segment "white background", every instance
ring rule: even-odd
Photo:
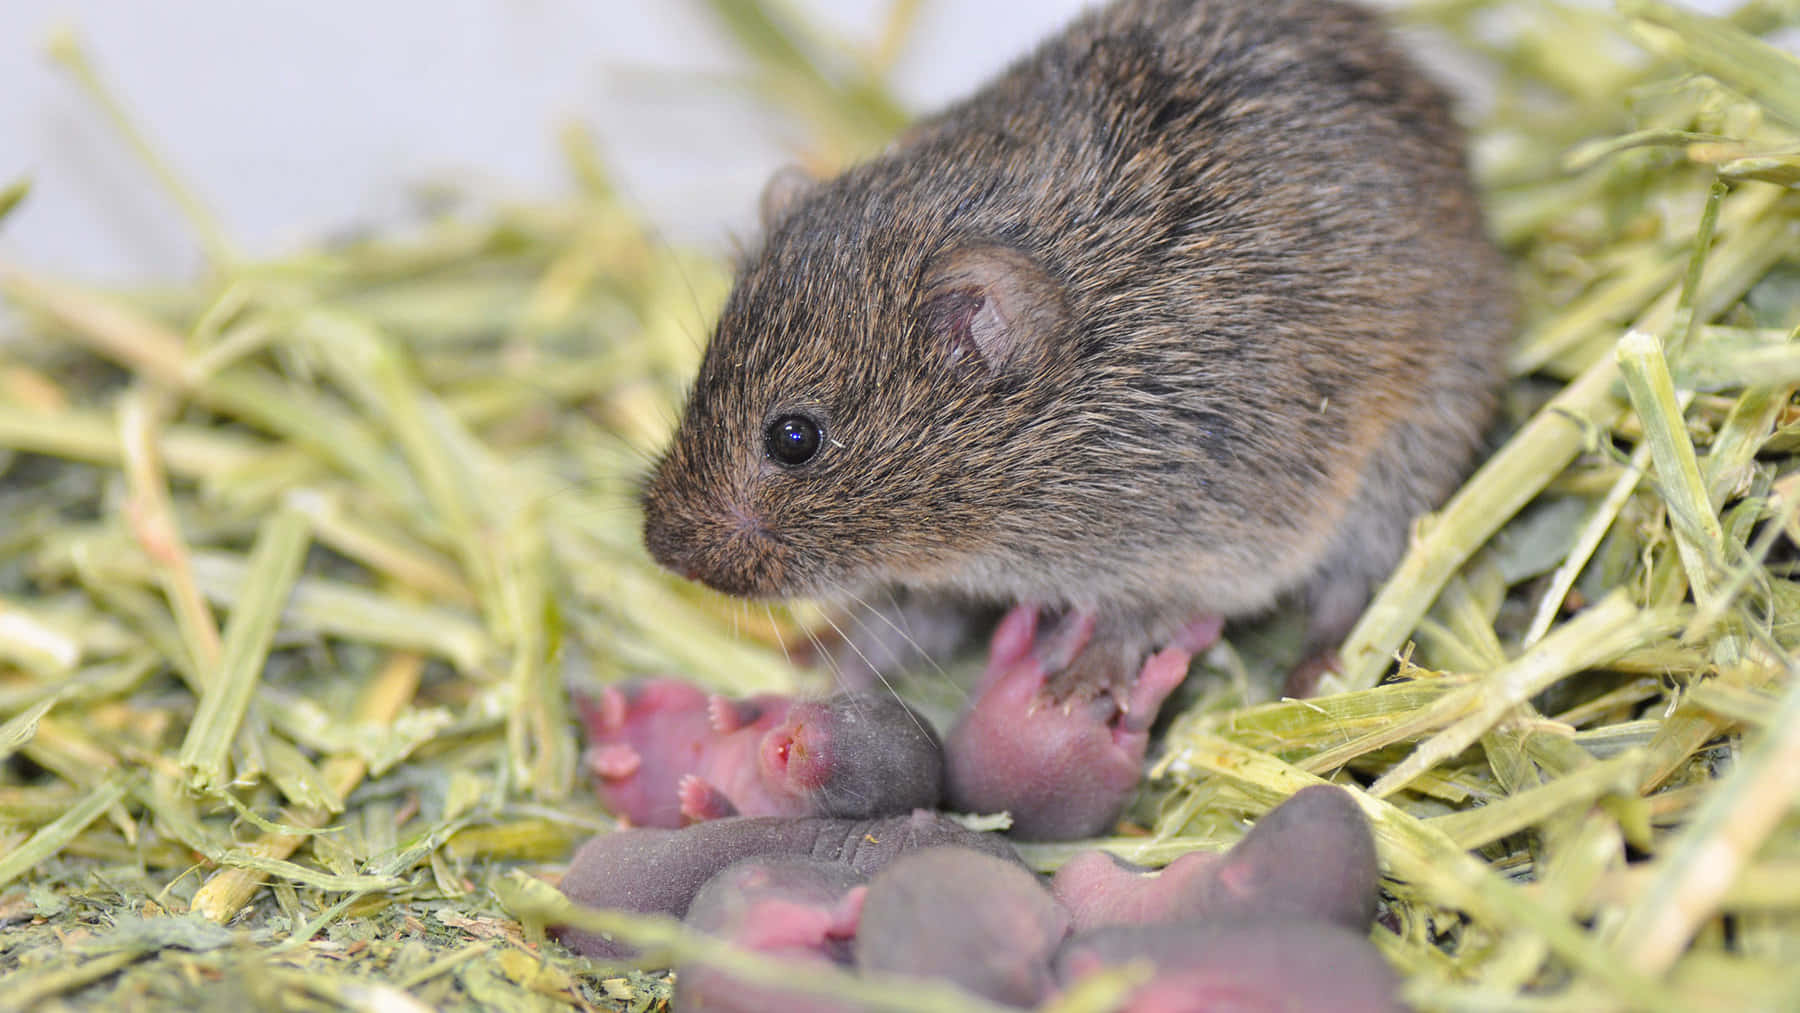
[[[107,125],[44,54],[43,41],[58,24],[75,27],[105,77],[247,253],[276,254],[312,236],[397,211],[411,183],[427,179],[472,182],[481,192],[524,197],[553,197],[565,184],[554,133],[573,118],[597,131],[625,191],[676,238],[715,244],[750,227],[754,199],[766,175],[789,158],[781,132],[750,115],[719,72],[733,68],[735,51],[694,0],[62,0],[0,0],[0,186],[31,174],[34,193],[0,228],[0,256],[28,266],[97,280],[190,277],[201,264],[196,245],[181,219]],[[922,110],[961,94],[1070,16],[1082,0],[935,1],[900,70],[909,107]],[[793,0],[794,6],[858,39],[871,39],[885,5],[881,0]]]

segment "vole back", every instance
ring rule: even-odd
[[[1098,613],[1095,637],[1066,673],[1062,688],[1101,686],[1128,676],[1139,658],[1198,616],[1252,614],[1287,592],[1306,594],[1320,645],[1339,637],[1403,548],[1410,522],[1456,484],[1489,420],[1511,317],[1504,266],[1485,235],[1445,97],[1391,44],[1371,14],[1326,0],[1123,0],[1084,17],[969,99],[921,123],[883,154],[834,178],[778,195],[764,243],[744,264],[706,353],[677,435],[646,488],[646,542],[662,563],[735,595],[842,595],[888,585]]]

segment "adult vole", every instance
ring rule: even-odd
[[[1394,45],[1371,13],[1328,0],[1122,0],[1084,16],[970,98],[920,123],[885,153],[830,180],[771,189],[765,241],[745,262],[705,355],[677,434],[645,489],[647,545],[661,563],[733,595],[845,597],[885,586],[1095,614],[1095,635],[1052,686],[1059,694],[1113,687],[1199,616],[1253,614],[1289,592],[1305,595],[1316,648],[1335,644],[1404,547],[1413,517],[1437,504],[1463,474],[1490,418],[1511,318],[1506,271],[1484,230],[1446,98]]]

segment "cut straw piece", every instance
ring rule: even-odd
[[[1477,849],[1509,835],[1543,823],[1559,813],[1581,806],[1589,806],[1604,794],[1634,795],[1647,757],[1640,751],[1628,751],[1603,761],[1594,762],[1579,770],[1474,809],[1463,810],[1425,821],[1427,825],[1443,833],[1465,850]]]
[[[310,540],[310,527],[305,515],[285,508],[263,524],[245,566],[239,597],[231,605],[220,661],[207,681],[178,760],[195,788],[203,791],[224,789],[229,783],[225,759],[242,723],[262,673],[286,601],[293,590]]]
[[[63,27],[50,35],[46,48],[51,58],[73,77],[89,100],[109,118],[115,131],[131,147],[188,220],[214,268],[224,270],[239,259],[218,220],[157,150],[114,91],[102,79],[87,57],[85,49],[71,28]]]
[[[355,722],[384,725],[398,718],[416,694],[424,667],[423,658],[416,654],[394,654],[362,691],[350,719]],[[212,875],[195,894],[190,909],[219,924],[229,921],[255,894],[265,880],[262,871],[249,868],[225,868]],[[323,764],[322,774],[327,786],[339,797],[348,797],[367,775],[367,763],[357,755],[347,753],[332,756]],[[267,834],[246,847],[252,854],[269,859],[281,859],[293,853],[307,838],[301,835]],[[322,807],[288,814],[287,822],[296,826],[315,829],[328,823],[333,814]]]
[[[1590,809],[1578,824],[1566,830],[1546,829],[1545,843],[1546,860],[1540,867],[1538,896],[1546,906],[1569,918],[1586,913],[1580,902],[1609,871],[1624,863],[1625,844],[1618,826],[1603,809]],[[1515,992],[1535,978],[1549,951],[1541,937],[1515,936],[1501,940],[1499,951],[1483,969],[1482,979],[1508,992]]]
[[[1744,752],[1735,769],[1711,788],[1671,846],[1657,859],[1655,876],[1608,937],[1630,965],[1645,973],[1661,973],[1674,963],[1705,921],[1712,918],[1734,879],[1800,797],[1800,680],[1791,659],[1782,659],[1789,685],[1765,730]]]
[[[1718,901],[1721,909],[1737,912],[1758,912],[1781,913],[1786,909],[1800,907],[1800,861],[1781,859],[1747,864],[1740,869]],[[1661,860],[1615,868],[1605,877],[1593,883],[1586,894],[1581,895],[1589,908],[1630,904],[1643,897],[1654,879],[1665,872],[1664,864]]]
[[[338,892],[363,893],[395,889],[405,883],[400,877],[359,874],[336,874],[309,868],[261,853],[261,849],[255,845],[244,848],[225,848],[206,856],[217,865],[257,874],[265,878],[274,877],[319,890]]]
[[[428,599],[467,606],[475,604],[473,593],[448,559],[398,530],[391,529],[351,515],[344,507],[342,495],[306,490],[288,496],[289,505],[307,515],[319,542]]]
[[[126,949],[97,955],[79,962],[11,972],[6,980],[6,1000],[10,1008],[20,1010],[34,1009],[51,997],[73,992],[114,975],[150,955],[141,949]]]
[[[166,405],[154,405],[152,392],[140,389],[127,394],[119,404],[120,443],[125,456],[123,462],[130,498],[127,504],[128,527],[151,561],[174,616],[186,652],[203,678],[218,670],[222,647],[218,626],[192,574],[191,552],[177,522],[157,446],[157,435]]]
[[[63,675],[75,668],[82,659],[83,647],[80,635],[39,605],[29,605],[0,598],[0,658],[46,678]]]
[[[1649,746],[1651,762],[1640,788],[1641,794],[1653,790],[1678,771],[1698,751],[1733,724],[1730,719],[1688,708],[1681,708],[1663,719]],[[1758,691],[1775,682],[1784,670],[1779,666],[1760,663],[1750,660],[1723,667],[1713,678],[1723,686]]]
[[[1715,625],[1723,621],[1729,610],[1753,581],[1760,584],[1769,578],[1764,562],[1785,530],[1800,517],[1800,498],[1782,497],[1775,515],[1757,536],[1756,541],[1725,575],[1718,592],[1710,603],[1698,610],[1681,638],[1688,641],[1697,641],[1711,632]]]
[[[1705,357],[1694,364],[1690,372],[1694,383],[1709,389],[1746,388],[1753,391],[1783,390],[1800,383],[1800,346],[1784,344],[1758,347],[1709,349]]]
[[[1748,390],[1737,399],[1726,419],[1712,438],[1702,469],[1710,502],[1723,503],[1733,491],[1745,482],[1754,469],[1756,456],[1768,440],[1793,391],[1786,389],[1761,388]]]
[[[4,221],[29,195],[32,185],[29,176],[17,180],[0,189],[0,223]]]
[[[125,457],[115,413],[79,408],[47,412],[0,401],[0,446],[74,461],[118,467]],[[235,433],[192,426],[160,426],[154,435],[157,449],[171,471],[184,477],[206,479],[234,471],[268,453],[267,445]]]
[[[366,424],[314,391],[286,382],[270,371],[246,364],[200,382],[188,361],[182,337],[114,298],[30,275],[0,261],[0,293],[55,320],[89,348],[162,387],[185,392],[207,406],[302,446],[400,504],[411,502],[418,494],[399,474],[385,448]]]
[[[1614,361],[1597,362],[1532,418],[1499,452],[1487,461],[1440,512],[1426,520],[1397,570],[1382,587],[1346,639],[1339,653],[1344,669],[1339,683],[1345,689],[1365,689],[1373,686],[1451,575],[1507,521],[1572,461],[1581,448],[1584,430],[1569,417],[1606,425],[1618,412],[1610,391],[1619,376]]]
[[[1723,538],[1716,512],[1700,473],[1697,458],[1684,423],[1685,406],[1678,401],[1660,342],[1650,334],[1631,329],[1619,342],[1617,356],[1627,392],[1649,442],[1659,491],[1671,514],[1671,527],[1688,582],[1702,608],[1709,607],[1714,591],[1713,565],[1723,559]]]
[[[1687,280],[1693,264],[1692,251],[1684,259],[1677,250],[1657,249],[1614,284],[1601,287],[1567,312],[1556,316],[1543,331],[1525,338],[1508,366],[1515,373],[1530,372],[1575,360],[1584,374],[1614,344],[1619,321],[1630,321],[1629,326],[1654,334],[1668,333],[1682,304],[1685,285],[1673,283]],[[1703,323],[1737,300],[1791,249],[1793,222],[1774,210],[1787,191],[1784,187],[1746,184],[1735,188],[1720,201],[1717,217],[1719,239],[1705,257],[1708,284],[1688,299],[1694,323]]]
[[[1606,662],[1628,650],[1674,632],[1687,617],[1687,610],[1638,611],[1621,589],[1590,607],[1513,661],[1455,695],[1465,704],[1467,714],[1417,747],[1413,753],[1378,779],[1369,789],[1371,795],[1382,798],[1402,788],[1415,777],[1466,749],[1514,708],[1556,682]],[[1450,697],[1441,706],[1451,711]]]
[[[1620,375],[1615,357],[1597,358],[1475,473],[1451,501],[1425,524],[1396,571],[1383,586],[1339,649],[1344,672],[1329,685],[1353,690],[1372,686],[1456,568],[1575,458],[1585,431],[1570,418],[1605,426],[1615,420],[1619,407],[1611,392]],[[1787,249],[1777,240],[1792,227],[1784,218],[1762,218],[1784,191],[1777,187],[1753,186],[1734,191],[1721,205],[1720,218],[1728,232],[1708,257],[1709,284],[1696,309],[1696,320],[1703,321],[1743,294]],[[1640,317],[1633,328],[1652,334],[1669,326],[1679,295],[1673,289]]]
[[[0,888],[56,856],[92,822],[122,800],[129,791],[132,775],[115,774],[102,782],[65,813],[52,822],[41,827],[21,845],[0,858]]]
[[[1634,317],[1680,276],[1681,263],[1662,251],[1647,247],[1637,252],[1630,262],[1567,309],[1550,318],[1538,329],[1523,336],[1509,360],[1508,371],[1514,375],[1523,375],[1538,371],[1566,352]]]
[[[373,418],[382,420],[399,446],[410,470],[468,575],[475,594],[491,624],[499,631],[513,631],[518,621],[506,612],[490,544],[490,522],[469,455],[481,453],[478,444],[456,426],[433,394],[420,385],[388,338],[363,321],[336,312],[316,308],[300,316],[295,333],[321,352],[337,380]]]
[[[70,334],[96,352],[171,390],[187,387],[184,342],[180,336],[118,301],[73,286],[30,275],[0,260],[0,292],[24,307],[45,314],[69,330]]]
[[[296,747],[279,736],[271,735],[264,740],[264,750],[267,758],[269,779],[293,807],[322,809],[335,814],[344,810],[344,800],[325,779],[317,767]]]
[[[1521,648],[1529,648],[1541,640],[1562,610],[1575,583],[1636,489],[1651,458],[1648,444],[1642,444],[1635,449],[1627,467],[1623,469],[1600,503],[1595,506],[1564,559],[1551,576],[1530,625],[1520,641]]]
[[[286,606],[285,624],[291,629],[324,634],[396,648],[419,650],[445,658],[463,672],[481,671],[496,648],[484,629],[463,612],[410,602],[341,581],[312,576],[301,578]],[[213,602],[229,604],[245,593],[249,572],[244,560],[224,553],[196,552],[194,562],[195,573],[202,589]]]
[[[1698,707],[1751,729],[1766,729],[1777,702],[1774,696],[1714,680],[1689,687],[1681,698],[1682,707]]]
[[[402,507],[419,502],[419,490],[412,485],[374,426],[317,390],[287,380],[268,370],[245,364],[209,379],[191,392],[197,401],[303,448],[391,502]]]
[[[1789,123],[1800,127],[1800,63],[1795,57],[1719,19],[1701,15],[1658,0],[1616,0],[1619,11],[1630,19],[1636,34],[1657,51],[1699,69],[1749,97]]]
[[[1690,349],[1696,327],[1695,303],[1723,201],[1729,189],[1722,181],[1715,180],[1711,186],[1691,244],[1690,254],[1674,316],[1669,332],[1669,349],[1672,356],[1680,358]]]
[[[1358,740],[1362,734],[1391,727],[1394,722],[1427,707],[1469,681],[1465,676],[1408,679],[1357,692],[1267,703],[1218,714],[1185,715],[1177,719],[1169,737],[1178,738],[1190,725],[1198,731],[1222,735],[1249,745],[1283,753],[1343,745]],[[1160,776],[1160,762],[1150,776]],[[1330,769],[1306,766],[1314,772]]]
[[[1595,140],[1576,146],[1564,156],[1562,164],[1566,172],[1584,172],[1617,153],[1641,147],[1684,147],[1690,144],[1708,142],[1728,142],[1733,139],[1723,135],[1667,128],[1649,128],[1613,137]]]
[[[515,774],[538,798],[555,799],[564,797],[573,786],[579,750],[572,732],[560,670],[551,663],[558,645],[547,621],[556,607],[550,592],[551,579],[542,524],[536,511],[521,511],[507,524],[501,540],[499,587],[508,600],[508,612],[516,617],[510,678],[516,693],[516,703],[508,715],[507,736]]]
[[[1161,867],[1186,854],[1197,851],[1214,852],[1224,851],[1241,838],[1241,834],[1227,835],[1182,834],[1168,837],[1114,837],[1064,842],[1017,842],[1013,847],[1030,867],[1041,872],[1052,872],[1076,856],[1092,850],[1100,850],[1125,861],[1142,866]]]
[[[0,764],[4,762],[35,736],[40,721],[60,700],[60,695],[52,695],[27,708],[0,725]]]

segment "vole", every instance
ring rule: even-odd
[[[1051,961],[1069,931],[1070,914],[1031,871],[997,857],[953,844],[910,851],[870,877],[854,948],[856,965],[861,971],[948,980],[974,994],[1006,1006],[1036,1009],[1054,987]]]
[[[860,873],[870,875],[907,851],[944,844],[970,848],[1022,865],[1014,848],[998,834],[978,833],[941,814],[925,809],[873,819],[738,817],[699,822],[680,829],[636,828],[597,834],[578,848],[560,885],[564,894],[584,906],[684,917],[697,892],[717,873],[740,860],[758,857],[800,857],[840,863]],[[627,945],[594,933],[562,926],[553,933],[572,949],[596,959],[618,959],[635,952]]]
[[[577,697],[589,745],[584,754],[600,798],[614,814],[638,826],[679,827],[688,822],[732,816],[822,816],[866,818],[937,806],[942,795],[945,763],[941,743],[924,718],[892,696],[842,692],[817,700],[767,694],[732,700],[674,679],[660,678],[604,688],[597,697]]]
[[[1347,792],[1334,786],[1316,785],[1304,788],[1262,817],[1244,838],[1225,853],[1189,852],[1158,871],[1145,870],[1098,850],[1077,855],[1058,869],[1052,883],[1053,894],[1071,911],[1074,932],[1084,932],[1107,925],[1205,921],[1239,922],[1269,917],[1324,921],[1356,933],[1367,933],[1376,915],[1379,870],[1374,839],[1366,817]]]
[[[1403,550],[1413,518],[1437,504],[1463,475],[1491,417],[1512,313],[1505,264],[1485,233],[1449,103],[1364,10],[1327,0],[1120,0],[1081,17],[970,97],[921,122],[884,152],[826,181],[781,180],[765,196],[765,238],[741,265],[671,443],[644,488],[646,545],[663,565],[735,596],[851,598],[886,586],[1094,615],[1094,635],[1049,687],[1054,697],[1123,687],[1147,655],[1200,617],[1253,615],[1287,594],[1305,599],[1314,646],[1334,646]]]
[[[1092,698],[1063,707],[1043,706],[1046,681],[1084,647],[1094,618],[1061,622],[1053,632],[1040,635],[1035,610],[1027,606],[1013,609],[994,630],[987,667],[944,741],[945,802],[957,811],[1010,813],[1009,835],[1022,840],[1068,840],[1105,833],[1116,823],[1141,781],[1152,728],[1163,702],[1185,679],[1193,651],[1210,643],[1220,632],[1216,619],[1204,629],[1184,631],[1185,643],[1163,648],[1144,663],[1127,693],[1096,693]]]
[[[758,856],[735,863],[710,878],[694,896],[683,919],[688,926],[729,941],[744,949],[788,959],[849,966],[868,877],[842,863],[811,858]],[[676,965],[676,988],[671,1007],[689,1013],[849,1013],[864,1007],[835,999],[746,982],[726,971],[702,964]]]

